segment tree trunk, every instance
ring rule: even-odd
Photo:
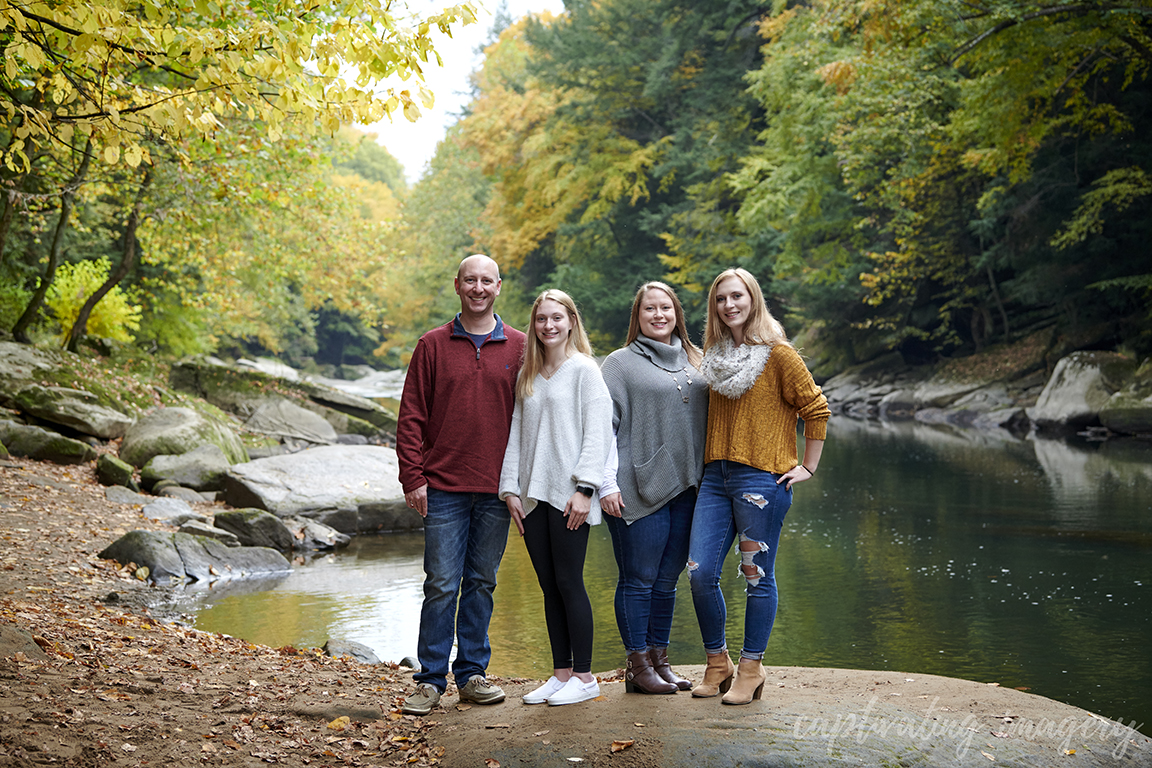
[[[27,332],[40,309],[48,290],[54,279],[59,260],[63,237],[73,208],[76,188],[86,176],[91,160],[92,141],[90,137],[86,141],[80,165],[74,175],[65,185],[62,193],[60,213],[49,254],[48,263],[39,285],[25,310],[11,330],[16,341],[27,344],[31,341]]]
[[[87,334],[87,323],[94,308],[133,268],[136,258],[136,232],[140,222],[142,206],[153,176],[153,169],[149,166],[145,171],[143,180],[138,190],[134,204],[129,214],[124,235],[123,256],[121,262],[105,281],[86,301],[80,311],[69,333],[66,345],[68,350],[75,353]]]
[[[1004,328],[1004,337],[1005,343],[1009,341],[1010,330],[1008,317],[1005,309],[1000,297],[997,284],[990,264],[986,264],[986,269],[991,288],[992,294],[1000,314]]]

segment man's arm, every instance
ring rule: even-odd
[[[423,473],[425,435],[433,401],[431,367],[426,342],[422,338],[418,343],[409,364],[401,399],[397,422],[396,441],[396,450],[399,469],[399,479],[404,490],[407,505],[420,513],[422,517],[427,515],[427,482]]]

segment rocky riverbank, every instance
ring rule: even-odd
[[[909,366],[895,352],[839,373],[821,384],[834,412],[857,418],[894,421],[912,419],[926,423],[987,430],[1001,430],[1020,437],[1033,432],[1054,436],[1084,433],[1097,439],[1132,436],[1152,437],[1152,359],[1139,360],[1115,351],[1076,351],[1057,357],[1053,354],[1061,348],[1050,331],[1041,331],[1011,345],[992,348],[976,355],[932,365]]]

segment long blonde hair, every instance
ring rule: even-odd
[[[743,328],[743,343],[773,346],[777,344],[791,345],[781,324],[771,315],[758,282],[750,272],[742,268],[730,268],[720,273],[713,282],[709,290],[706,326],[703,349],[706,351],[725,338],[732,340],[731,329],[720,319],[716,304],[716,294],[720,283],[727,278],[736,277],[744,284],[751,300],[751,306],[748,319]]]
[[[640,309],[646,293],[650,290],[659,290],[667,294],[671,301],[674,309],[675,325],[674,333],[679,337],[689,362],[694,367],[698,369],[702,361],[702,351],[690,340],[685,324],[685,315],[680,301],[675,291],[665,283],[657,281],[649,281],[640,286],[635,296],[631,312],[631,316],[625,346],[630,345],[640,335],[639,318]]]
[[[591,356],[592,350],[581,316],[572,298],[566,292],[556,289],[549,289],[542,292],[535,300],[529,317],[530,331],[530,338],[525,344],[523,361],[516,384],[516,397],[522,401],[533,394],[533,383],[536,376],[544,367],[544,348],[535,332],[535,320],[540,306],[544,300],[551,300],[563,306],[569,315],[572,325],[567,341],[567,350],[569,354],[580,353]]]

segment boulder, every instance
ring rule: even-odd
[[[105,439],[121,438],[133,422],[132,418],[118,411],[100,404],[96,395],[83,390],[53,386],[29,385],[15,394],[13,401],[22,411],[39,419],[63,426],[81,433]]]
[[[181,499],[162,497],[158,498],[152,497],[141,510],[143,515],[149,519],[168,522],[177,526],[190,519],[206,520],[207,518],[194,512],[188,502]]]
[[[172,498],[182,500],[191,504],[203,503],[204,499],[198,491],[178,485],[173,484],[166,487],[160,491],[157,495],[164,498]]]
[[[380,533],[385,532],[423,530],[424,518],[415,510],[408,506],[403,496],[385,501],[362,504],[358,509],[358,531]]]
[[[214,525],[235,535],[240,543],[245,546],[269,547],[282,552],[291,552],[295,540],[292,532],[278,517],[264,510],[252,508],[243,508],[216,513],[214,520]]]
[[[277,437],[281,439],[290,438],[316,444],[331,444],[336,442],[337,436],[335,429],[323,416],[301,407],[283,398],[265,400],[245,422],[245,428],[251,431]]]
[[[216,358],[210,357],[192,357],[174,364],[170,373],[169,382],[174,389],[192,394],[225,411],[245,418],[255,411],[274,391],[277,383],[275,378],[259,371],[238,369]]]
[[[382,663],[371,648],[358,642],[339,639],[329,639],[322,648],[326,655],[333,658],[347,656],[360,663],[370,665],[376,665]]]
[[[390,410],[367,398],[328,386],[309,381],[302,381],[297,385],[312,401],[372,424],[382,430],[395,433],[396,425],[396,416]]]
[[[153,497],[141,494],[125,487],[117,486],[111,486],[105,489],[105,497],[109,502],[120,504],[143,505],[147,504],[154,500]]]
[[[157,584],[169,584],[186,580],[209,581],[222,578],[235,578],[288,571],[291,564],[277,551],[259,547],[229,547],[215,539],[181,533],[161,533],[136,530],[126,534],[99,553],[99,558],[113,560],[123,565],[132,563],[149,568],[148,580]]]
[[[343,437],[347,435],[366,438],[376,437],[382,434],[385,430],[365,420],[317,403],[306,401],[303,407],[320,415],[332,426],[338,436]]]
[[[300,377],[299,372],[290,366],[271,358],[259,358],[255,360],[241,359],[236,361],[236,367],[259,371],[274,377],[294,381],[298,381]]]
[[[414,510],[408,507],[402,496],[394,499],[360,504],[356,511],[341,511],[321,512],[314,515],[315,519],[345,533],[354,534],[422,530],[424,519]]]
[[[236,535],[228,531],[198,520],[190,520],[179,527],[178,532],[196,536],[202,536],[217,540],[229,547],[238,547],[242,545]]]
[[[94,448],[84,443],[38,427],[23,425],[7,420],[0,420],[0,441],[12,455],[47,461],[59,464],[80,464],[96,459],[97,453]]]
[[[293,538],[292,548],[297,551],[329,550],[345,546],[350,542],[351,537],[327,525],[312,519],[296,516],[287,516],[280,521],[287,527]]]
[[[1107,352],[1074,352],[1057,363],[1035,406],[1028,410],[1029,417],[1039,431],[1077,430],[1100,424],[1100,412],[1107,405],[1113,394],[1127,385],[1136,369],[1134,361],[1120,354]]]
[[[185,576],[184,566],[172,539],[173,534],[149,531],[134,530],[126,533],[98,554],[100,559],[113,560],[123,566],[131,564],[148,568],[148,579],[154,583],[165,584],[183,580]]]
[[[169,383],[176,389],[191,393],[208,401],[217,407],[246,419],[271,399],[283,397],[281,393],[297,393],[324,408],[334,410],[370,423],[379,430],[394,431],[396,418],[392,412],[366,397],[343,391],[327,384],[313,381],[299,381],[295,371],[274,361],[242,361],[243,365],[231,366],[218,359],[209,357],[192,357],[173,365]]]
[[[398,468],[394,449],[380,446],[336,446],[319,447],[287,455],[271,457],[233,466],[227,475],[224,500],[233,507],[256,507],[267,510],[279,516],[298,514],[314,518],[321,512],[340,511],[356,512],[361,504],[393,500],[404,496],[398,480]]]
[[[96,475],[99,482],[106,486],[121,486],[136,492],[140,490],[134,478],[134,467],[109,454],[101,454],[96,460]]]
[[[141,471],[141,480],[145,487],[155,487],[161,480],[170,480],[181,486],[199,491],[206,490],[222,490],[224,477],[231,464],[221,448],[212,442],[197,447],[186,453],[175,455],[164,454],[153,456],[144,466]]]
[[[54,370],[60,363],[61,357],[59,352],[43,350],[29,345],[8,341],[0,341],[0,381],[21,382],[36,378],[40,372]]]
[[[1130,384],[1112,395],[1101,409],[1099,415],[1102,424],[1114,432],[1126,434],[1152,434],[1152,358],[1144,362],[1137,371]]]
[[[225,423],[189,408],[171,407],[158,409],[140,418],[125,434],[120,450],[120,458],[137,467],[142,467],[157,455],[182,455],[208,443],[219,447],[230,465],[247,461],[247,455],[236,433]]]

